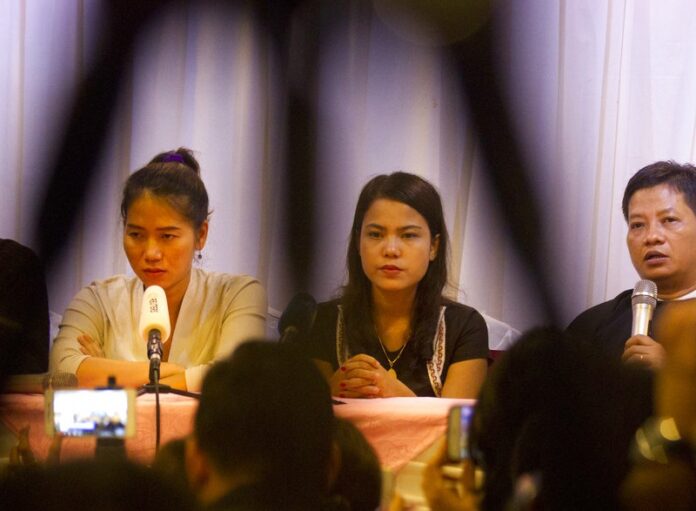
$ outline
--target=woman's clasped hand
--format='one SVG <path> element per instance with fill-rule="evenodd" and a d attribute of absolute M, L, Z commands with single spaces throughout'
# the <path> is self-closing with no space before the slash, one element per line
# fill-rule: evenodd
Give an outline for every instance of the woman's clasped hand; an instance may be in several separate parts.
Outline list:
<path fill-rule="evenodd" d="M 380 364 L 375 358 L 365 354 L 359 354 L 347 360 L 331 378 L 331 384 L 332 394 L 344 398 L 373 398 L 414 396 L 413 392 Z"/>

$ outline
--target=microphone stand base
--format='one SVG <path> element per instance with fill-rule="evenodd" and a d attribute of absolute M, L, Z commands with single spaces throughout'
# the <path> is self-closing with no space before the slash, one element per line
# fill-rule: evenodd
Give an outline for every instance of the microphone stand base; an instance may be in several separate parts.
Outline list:
<path fill-rule="evenodd" d="M 191 392 L 173 388 L 168 385 L 159 384 L 158 389 L 160 394 L 172 394 L 184 396 L 199 399 L 200 395 L 196 393 Z M 140 396 L 144 394 L 156 394 L 155 384 L 151 383 L 146 384 L 138 388 L 137 392 L 137 396 Z"/>

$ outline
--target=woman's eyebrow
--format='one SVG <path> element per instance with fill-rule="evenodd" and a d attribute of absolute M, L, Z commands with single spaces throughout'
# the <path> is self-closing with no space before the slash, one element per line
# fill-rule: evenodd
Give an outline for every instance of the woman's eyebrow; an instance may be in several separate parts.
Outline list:
<path fill-rule="evenodd" d="M 176 226 L 161 226 L 163 227 L 158 227 L 154 230 L 159 231 L 180 231 L 182 227 Z M 131 229 L 135 229 L 144 230 L 146 229 L 142 226 L 136 224 L 128 223 L 127 225 L 126 223 L 126 228 Z"/>
<path fill-rule="evenodd" d="M 423 228 L 422 226 L 413 224 L 413 225 L 409 224 L 409 225 L 402 226 L 397 228 L 398 231 L 413 230 L 422 230 Z M 383 230 L 387 229 L 385 227 L 377 223 L 370 223 L 365 226 L 365 228 L 373 228 Z"/>

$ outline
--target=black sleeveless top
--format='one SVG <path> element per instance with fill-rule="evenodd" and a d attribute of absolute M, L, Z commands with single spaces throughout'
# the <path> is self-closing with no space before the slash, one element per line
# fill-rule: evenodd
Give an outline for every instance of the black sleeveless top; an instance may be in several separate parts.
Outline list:
<path fill-rule="evenodd" d="M 429 361 L 418 363 L 416 351 L 408 344 L 397 362 L 393 365 L 400 381 L 406 385 L 418 396 L 438 397 L 447 376 L 447 370 L 451 364 L 465 360 L 488 357 L 488 333 L 485 319 L 473 308 L 454 302 L 443 300 L 440 319 L 435 337 L 433 358 Z M 347 359 L 359 353 L 349 353 L 348 341 L 349 332 L 344 331 L 339 299 L 319 304 L 314 326 L 308 338 L 302 342 L 306 354 L 312 358 L 330 363 L 334 371 Z M 376 337 L 366 353 L 380 362 L 386 370 L 389 364 Z M 398 352 L 387 353 L 393 361 Z"/>

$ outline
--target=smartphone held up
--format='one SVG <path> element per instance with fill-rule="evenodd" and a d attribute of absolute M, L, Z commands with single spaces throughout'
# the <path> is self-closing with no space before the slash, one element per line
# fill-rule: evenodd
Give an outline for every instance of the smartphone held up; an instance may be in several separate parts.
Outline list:
<path fill-rule="evenodd" d="M 473 405 L 458 405 L 451 408 L 448 416 L 447 437 L 447 455 L 449 460 L 453 462 L 460 462 L 469 458 L 468 435 L 470 425 L 473 412 Z"/>
<path fill-rule="evenodd" d="M 101 438 L 124 438 L 133 436 L 135 432 L 135 391 L 131 389 L 66 389 L 48 390 L 45 395 L 45 410 L 46 430 L 48 435 L 61 434 L 65 436 L 78 437 L 90 436 Z"/>

